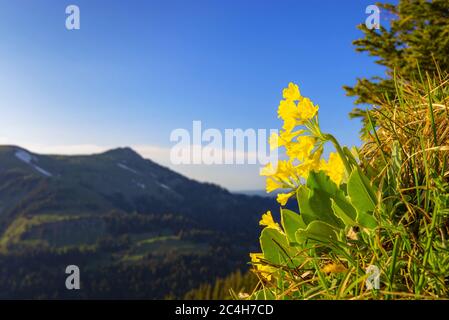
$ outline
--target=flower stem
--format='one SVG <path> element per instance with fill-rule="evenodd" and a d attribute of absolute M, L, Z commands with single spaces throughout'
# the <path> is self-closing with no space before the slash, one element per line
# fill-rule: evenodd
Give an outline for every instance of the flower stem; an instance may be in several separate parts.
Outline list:
<path fill-rule="evenodd" d="M 352 171 L 352 168 L 350 164 L 347 160 L 346 156 L 342 148 L 335 137 L 333 135 L 329 134 L 324 134 L 323 137 L 328 141 L 332 142 L 342 161 L 346 170 L 348 177 L 351 173 Z"/>

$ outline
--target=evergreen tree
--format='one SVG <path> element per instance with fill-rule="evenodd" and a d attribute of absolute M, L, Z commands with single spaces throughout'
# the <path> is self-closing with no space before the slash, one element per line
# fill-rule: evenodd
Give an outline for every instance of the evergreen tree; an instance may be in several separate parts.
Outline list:
<path fill-rule="evenodd" d="M 377 3 L 380 9 L 381 21 L 383 21 L 383 17 L 393 17 L 389 26 L 380 26 L 379 30 L 374 29 L 370 30 L 363 24 L 357 27 L 364 33 L 364 37 L 353 42 L 358 52 L 367 52 L 372 56 L 377 57 L 376 63 L 385 67 L 386 71 L 385 77 L 363 78 L 358 78 L 355 87 L 344 86 L 347 95 L 357 97 L 355 104 L 378 104 L 388 97 L 390 100 L 395 98 L 395 85 L 393 79 L 395 74 L 408 81 L 418 80 L 427 74 L 434 77 L 445 75 L 449 72 L 449 0 L 399 0 L 398 5 Z M 368 128 L 364 109 L 356 108 L 351 112 L 350 117 L 362 117 L 364 124 L 362 135 Z"/>

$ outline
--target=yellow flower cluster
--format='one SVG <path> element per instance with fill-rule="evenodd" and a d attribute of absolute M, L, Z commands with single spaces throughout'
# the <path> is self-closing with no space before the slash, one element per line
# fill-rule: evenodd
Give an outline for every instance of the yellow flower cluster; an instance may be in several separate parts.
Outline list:
<path fill-rule="evenodd" d="M 319 107 L 312 102 L 309 98 L 301 96 L 298 86 L 293 83 L 289 83 L 288 87 L 283 90 L 283 100 L 281 100 L 278 109 L 278 117 L 282 119 L 284 123 L 282 129 L 279 134 L 273 133 L 269 139 L 270 149 L 272 150 L 283 146 L 289 159 L 278 162 L 276 167 L 271 163 L 261 170 L 261 175 L 266 176 L 266 189 L 267 193 L 272 192 L 278 189 L 290 189 L 289 193 L 279 193 L 277 196 L 277 201 L 284 206 L 292 195 L 294 195 L 297 188 L 301 183 L 302 179 L 307 179 L 309 172 L 323 170 L 335 183 L 340 184 L 344 176 L 345 171 L 344 166 L 342 161 L 337 153 L 331 153 L 328 163 L 321 159 L 323 149 L 321 132 L 318 123 L 317 115 Z M 294 131 L 297 126 L 302 126 L 303 128 Z"/>
<path fill-rule="evenodd" d="M 261 259 L 262 257 L 263 259 L 263 253 L 250 253 L 250 255 L 251 261 L 254 267 L 258 270 L 260 275 L 264 278 L 269 281 L 271 280 L 272 275 L 271 275 L 276 269 L 267 265 L 262 264 Z"/>
<path fill-rule="evenodd" d="M 314 106 L 312 102 L 309 98 L 305 98 L 301 96 L 299 89 L 297 85 L 292 83 L 289 83 L 288 87 L 283 90 L 283 94 L 284 100 L 281 100 L 280 104 L 278 108 L 278 117 L 282 119 L 284 123 L 283 129 L 287 132 L 291 132 L 297 125 L 301 125 L 306 121 L 312 119 L 317 113 L 319 108 L 318 106 Z"/>
<path fill-rule="evenodd" d="M 314 105 L 310 99 L 302 96 L 297 85 L 291 83 L 283 91 L 283 99 L 278 106 L 278 117 L 283 120 L 283 127 L 279 134 L 275 133 L 269 137 L 270 150 L 283 147 L 289 160 L 279 160 L 276 165 L 269 163 L 261 170 L 261 175 L 266 177 L 266 192 L 272 192 L 279 189 L 287 190 L 287 193 L 278 193 L 277 200 L 284 207 L 289 199 L 295 195 L 297 189 L 308 177 L 311 171 L 324 171 L 330 179 L 338 185 L 342 182 L 348 169 L 348 164 L 343 162 L 338 153 L 331 153 L 328 160 L 321 159 L 323 151 L 323 144 L 327 141 L 332 141 L 338 152 L 342 155 L 342 150 L 333 136 L 321 132 L 318 121 L 318 111 L 319 107 Z M 262 260 L 264 256 L 263 253 L 250 253 L 251 260 L 259 275 L 269 282 L 277 269 L 266 264 Z M 279 224 L 274 221 L 271 211 L 267 211 L 262 217 L 259 224 L 267 228 L 275 229 L 282 234 L 286 235 Z M 323 267 L 322 272 L 329 273 L 338 273 L 343 272 L 347 269 L 341 264 L 329 264 Z"/>

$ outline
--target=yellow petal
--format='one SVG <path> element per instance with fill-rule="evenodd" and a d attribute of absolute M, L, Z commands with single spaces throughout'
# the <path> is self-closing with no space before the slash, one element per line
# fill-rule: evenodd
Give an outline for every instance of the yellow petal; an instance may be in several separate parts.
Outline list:
<path fill-rule="evenodd" d="M 272 163 L 268 163 L 265 167 L 260 170 L 260 175 L 263 176 L 274 176 L 272 175 L 276 174 L 276 169 L 274 168 Z"/>
<path fill-rule="evenodd" d="M 322 162 L 320 165 L 320 169 L 324 171 L 329 177 L 330 179 L 338 185 L 342 182 L 343 178 L 344 178 L 345 170 L 343 162 L 338 154 L 338 153 L 333 152 L 331 153 L 330 153 L 328 162 Z"/>
<path fill-rule="evenodd" d="M 298 85 L 294 84 L 295 83 L 290 82 L 288 86 L 288 87 L 283 90 L 283 95 L 284 99 L 288 100 L 292 100 L 292 101 L 301 99 L 301 97 Z"/>
<path fill-rule="evenodd" d="M 298 110 L 299 118 L 304 121 L 313 118 L 316 114 L 319 108 L 318 106 L 314 106 L 312 102 L 309 98 L 303 98 L 298 105 Z"/>
<path fill-rule="evenodd" d="M 298 137 L 297 142 L 295 143 L 290 144 L 287 148 L 287 154 L 291 160 L 297 159 L 301 161 L 304 161 L 311 153 L 315 146 L 315 141 L 316 141 L 313 137 L 307 136 L 302 136 Z"/>
<path fill-rule="evenodd" d="M 263 259 L 263 253 L 250 253 L 251 262 L 255 263 L 259 262 L 262 257 Z"/>
<path fill-rule="evenodd" d="M 347 271 L 347 270 L 343 264 L 339 263 L 330 263 L 332 264 L 328 264 L 321 269 L 322 272 L 327 273 L 341 273 Z"/>
<path fill-rule="evenodd" d="M 288 200 L 294 193 L 295 192 L 292 192 L 288 193 L 280 193 L 277 195 L 277 199 L 276 199 L 279 204 L 281 204 L 281 206 L 285 206 Z"/>
<path fill-rule="evenodd" d="M 279 136 L 282 141 L 284 144 L 290 142 L 297 136 L 305 132 L 303 131 L 305 130 L 298 130 L 293 132 L 289 131 L 281 131 Z"/>
<path fill-rule="evenodd" d="M 259 225 L 265 226 L 269 228 L 279 229 L 280 231 L 280 227 L 279 224 L 274 221 L 272 216 L 271 211 L 267 211 L 264 215 L 263 213 L 261 220 L 260 219 Z"/>
<path fill-rule="evenodd" d="M 295 167 L 295 173 L 299 176 L 304 178 L 307 179 L 310 172 L 313 171 L 318 171 L 320 168 L 320 160 L 322 152 L 322 149 L 317 149 L 313 154 L 308 156 L 302 163 Z"/>
<path fill-rule="evenodd" d="M 282 187 L 282 184 L 276 181 L 271 178 L 267 178 L 266 181 L 266 192 L 269 193 L 273 191 Z"/>
<path fill-rule="evenodd" d="M 294 168 L 291 162 L 286 160 L 282 160 L 278 162 L 277 168 L 275 176 L 276 177 L 281 180 L 287 180 L 291 177 L 294 176 Z"/>
<path fill-rule="evenodd" d="M 260 273 L 260 275 L 270 282 L 271 278 L 271 274 L 276 270 L 274 268 L 267 265 L 262 264 L 260 260 L 264 257 L 262 253 L 250 253 L 250 255 L 251 261 L 253 265 Z"/>
<path fill-rule="evenodd" d="M 293 101 L 289 100 L 281 100 L 278 109 L 278 118 L 282 118 L 285 122 L 287 119 L 296 118 L 298 115 L 298 110 L 296 105 Z"/>
<path fill-rule="evenodd" d="M 280 147 L 280 143 L 279 143 L 280 138 L 278 134 L 276 133 L 272 133 L 269 138 L 269 140 L 270 150 L 274 150 L 279 147 Z"/>
<path fill-rule="evenodd" d="M 282 128 L 287 132 L 291 132 L 297 125 L 298 123 L 294 117 L 289 117 L 291 118 L 284 119 L 284 123 Z"/>

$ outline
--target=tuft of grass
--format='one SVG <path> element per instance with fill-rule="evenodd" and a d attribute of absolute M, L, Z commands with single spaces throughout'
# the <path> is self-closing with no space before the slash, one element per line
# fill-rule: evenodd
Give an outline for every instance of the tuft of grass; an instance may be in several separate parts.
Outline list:
<path fill-rule="evenodd" d="M 368 113 L 372 130 L 366 138 L 360 152 L 365 163 L 374 168 L 395 167 L 394 160 L 401 164 L 397 169 L 398 182 L 404 189 L 422 185 L 426 182 L 432 182 L 431 178 L 441 176 L 447 181 L 449 177 L 448 153 L 449 149 L 449 77 L 444 80 L 428 78 L 411 84 L 399 78 L 395 79 L 398 98 L 393 101 L 385 98 L 382 103 L 372 108 Z M 385 155 L 389 155 L 390 163 L 385 163 Z M 383 170 L 380 174 L 385 174 L 389 170 Z"/>

